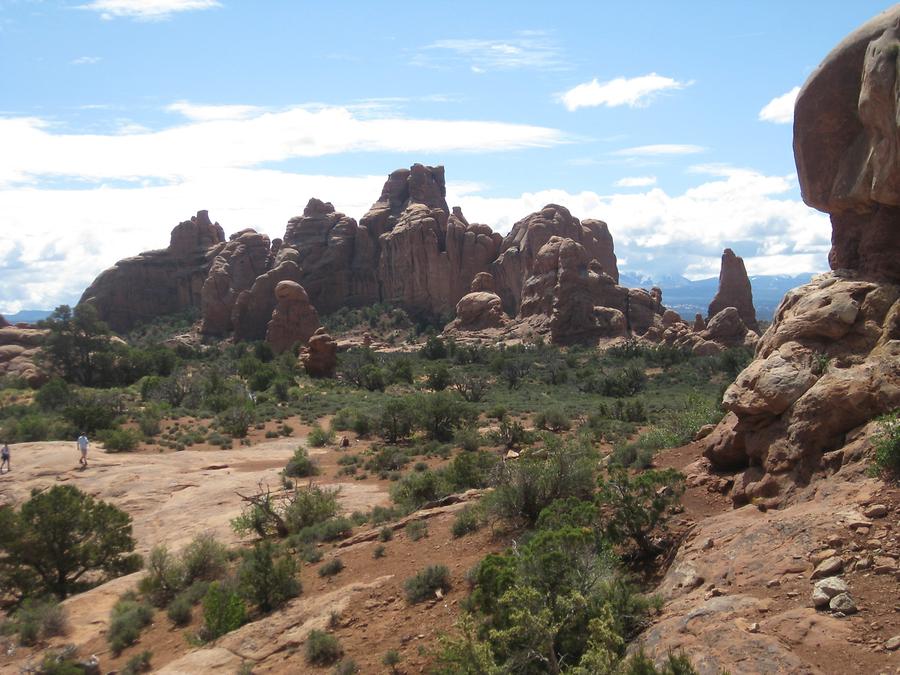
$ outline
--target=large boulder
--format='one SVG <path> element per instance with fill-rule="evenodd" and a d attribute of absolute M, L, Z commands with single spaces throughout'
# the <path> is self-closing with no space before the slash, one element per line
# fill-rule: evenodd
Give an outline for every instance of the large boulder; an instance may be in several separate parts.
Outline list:
<path fill-rule="evenodd" d="M 227 243 L 219 251 L 212 264 L 207 277 L 202 286 L 201 301 L 202 321 L 201 330 L 204 335 L 215 336 L 224 336 L 230 333 L 234 327 L 232 316 L 235 304 L 241 291 L 249 291 L 258 277 L 266 272 L 270 263 L 270 238 L 251 229 L 246 229 L 232 235 Z"/>
<path fill-rule="evenodd" d="M 337 343 L 321 326 L 309 339 L 306 347 L 301 350 L 300 360 L 306 371 L 312 377 L 330 377 L 334 375 L 337 363 Z"/>
<path fill-rule="evenodd" d="M 549 204 L 542 209 L 515 223 L 509 234 L 502 241 L 498 258 L 491 266 L 490 270 L 497 284 L 497 291 L 503 302 L 504 310 L 511 315 L 517 314 L 522 301 L 522 294 L 525 281 L 532 275 L 538 252 L 554 236 L 565 238 L 580 244 L 584 249 L 589 260 L 596 260 L 601 271 L 617 284 L 619 278 L 612 240 L 607 227 L 602 221 L 588 220 L 583 223 L 573 216 L 565 207 L 554 204 Z"/>
<path fill-rule="evenodd" d="M 829 261 L 833 269 L 854 269 L 877 278 L 895 282 L 900 281 L 900 237 L 897 232 L 900 225 L 900 103 L 897 96 L 898 68 L 897 54 L 900 41 L 900 6 L 895 5 L 847 36 L 824 60 L 808 79 L 797 98 L 794 117 L 794 149 L 802 195 L 806 203 L 831 215 L 832 243 Z"/>
<path fill-rule="evenodd" d="M 7 325 L 0 327 L 0 377 L 7 376 L 23 380 L 30 386 L 39 386 L 48 379 L 46 373 L 40 366 L 38 357 L 40 346 L 47 332 L 41 329 L 23 328 Z"/>
<path fill-rule="evenodd" d="M 304 288 L 294 281 L 286 280 L 277 283 L 274 290 L 274 295 L 277 303 L 267 327 L 266 340 L 276 354 L 282 353 L 297 343 L 305 344 L 320 327 L 319 317 Z"/>
<path fill-rule="evenodd" d="M 716 294 L 709 306 L 707 318 L 710 319 L 727 307 L 735 308 L 744 325 L 751 330 L 758 332 L 759 328 L 757 322 L 755 309 L 753 304 L 751 284 L 747 274 L 743 259 L 735 255 L 731 248 L 726 248 L 722 254 L 718 289 Z"/>
<path fill-rule="evenodd" d="M 86 302 L 95 306 L 99 317 L 117 331 L 124 332 L 141 322 L 149 321 L 161 315 L 177 313 L 200 307 L 203 286 L 217 247 L 221 246 L 225 239 L 222 227 L 210 220 L 207 211 L 203 210 L 189 220 L 182 222 L 171 231 L 169 248 L 150 251 L 118 261 L 114 266 L 101 273 L 84 292 L 79 302 Z"/>

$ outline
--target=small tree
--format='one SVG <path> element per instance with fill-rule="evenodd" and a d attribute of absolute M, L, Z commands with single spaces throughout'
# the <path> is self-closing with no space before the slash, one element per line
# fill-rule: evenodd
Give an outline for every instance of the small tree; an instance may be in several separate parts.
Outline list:
<path fill-rule="evenodd" d="M 97 384 L 110 359 L 112 347 L 109 339 L 110 331 L 107 325 L 98 318 L 96 310 L 92 305 L 83 303 L 73 309 L 66 305 L 60 305 L 46 320 L 39 322 L 41 327 L 49 329 L 44 341 L 42 352 L 50 367 L 57 372 L 67 381 L 86 386 L 93 386 Z"/>
<path fill-rule="evenodd" d="M 213 581 L 203 599 L 203 606 L 204 626 L 202 632 L 202 638 L 208 641 L 213 640 L 243 625 L 246 620 L 246 607 L 242 598 L 228 585 Z"/>
<path fill-rule="evenodd" d="M 419 423 L 430 440 L 447 441 L 452 439 L 455 430 L 462 426 L 463 422 L 474 417 L 473 412 L 467 404 L 455 395 L 445 391 L 441 391 L 421 396 L 417 398 L 417 405 L 419 416 Z"/>
<path fill-rule="evenodd" d="M 606 535 L 610 541 L 622 543 L 630 538 L 634 542 L 642 556 L 650 556 L 658 551 L 650 539 L 651 532 L 658 527 L 664 529 L 668 510 L 678 502 L 684 490 L 684 476 L 673 469 L 645 471 L 632 477 L 624 468 L 612 468 L 607 477 L 599 480 L 598 500 L 606 518 Z"/>
<path fill-rule="evenodd" d="M 409 437 L 411 433 L 415 419 L 415 408 L 407 398 L 391 398 L 386 402 L 382 411 L 378 426 L 378 433 L 387 443 L 395 443 Z"/>
<path fill-rule="evenodd" d="M 17 514 L 10 509 L 0 509 L 0 575 L 4 588 L 15 588 L 22 596 L 50 592 L 62 600 L 74 590 L 87 572 L 103 571 L 112 576 L 136 569 L 139 559 L 127 555 L 135 547 L 130 516 L 116 507 L 95 498 L 70 485 L 57 485 L 42 493 L 34 492 Z"/>
<path fill-rule="evenodd" d="M 281 606 L 289 599 L 297 596 L 300 592 L 300 584 L 296 577 L 296 563 L 292 557 L 286 555 L 274 560 L 273 555 L 274 547 L 270 541 L 263 541 L 255 544 L 253 549 L 246 553 L 239 574 L 243 595 L 257 605 L 262 612 L 269 612 Z"/>

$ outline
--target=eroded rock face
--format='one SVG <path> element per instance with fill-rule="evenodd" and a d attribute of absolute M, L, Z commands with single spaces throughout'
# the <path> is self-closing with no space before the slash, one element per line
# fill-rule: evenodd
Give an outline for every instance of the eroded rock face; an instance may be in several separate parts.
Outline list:
<path fill-rule="evenodd" d="M 232 235 L 227 243 L 220 249 L 213 262 L 202 288 L 201 298 L 202 318 L 201 330 L 204 335 L 225 336 L 233 330 L 232 312 L 239 296 L 242 291 L 249 291 L 258 277 L 267 271 L 270 260 L 270 241 L 268 237 L 251 229 L 246 229 Z"/>
<path fill-rule="evenodd" d="M 755 309 L 753 304 L 751 284 L 744 265 L 743 259 L 735 255 L 731 248 L 725 248 L 721 260 L 718 291 L 708 307 L 708 318 L 710 319 L 726 308 L 731 307 L 735 308 L 744 325 L 751 330 L 758 332 L 759 328 L 757 323 Z"/>
<path fill-rule="evenodd" d="M 277 286 L 283 282 L 299 283 L 302 275 L 295 259 L 294 250 L 290 248 L 282 248 L 275 260 L 275 266 L 256 278 L 249 289 L 243 290 L 238 293 L 231 311 L 231 325 L 235 340 L 257 341 L 266 338 L 268 324 L 276 308 L 277 300 Z"/>
<path fill-rule="evenodd" d="M 277 282 L 274 291 L 276 306 L 267 327 L 266 340 L 276 354 L 282 353 L 297 343 L 306 343 L 309 339 L 320 327 L 319 317 L 305 290 L 298 282 L 288 280 Z"/>
<path fill-rule="evenodd" d="M 806 82 L 796 101 L 794 120 L 794 150 L 803 198 L 806 203 L 831 215 L 833 231 L 829 261 L 833 269 L 854 269 L 888 281 L 900 282 L 900 235 L 900 167 L 898 121 L 900 114 L 897 91 L 900 6 L 895 6 L 866 23 L 843 40 L 825 59 Z"/>
<path fill-rule="evenodd" d="M 301 362 L 308 374 L 313 377 L 330 377 L 334 375 L 337 362 L 337 342 L 320 326 L 309 340 L 306 347 L 302 349 L 300 356 Z"/>
<path fill-rule="evenodd" d="M 549 204 L 542 209 L 515 223 L 509 234 L 504 238 L 500 247 L 499 257 L 491 266 L 490 270 L 497 284 L 497 291 L 503 302 L 504 310 L 511 315 L 518 313 L 522 300 L 522 292 L 526 279 L 532 275 L 536 257 L 541 248 L 554 236 L 566 238 L 580 244 L 585 249 L 588 259 L 597 261 L 601 271 L 611 278 L 614 284 L 618 283 L 619 276 L 611 236 L 605 223 L 595 220 L 587 220 L 582 223 L 563 206 Z"/>
<path fill-rule="evenodd" d="M 168 248 L 145 252 L 133 257 L 121 260 L 98 276 L 83 294 L 79 302 L 89 302 L 95 306 L 99 317 L 117 331 L 125 332 L 138 323 L 151 320 L 159 316 L 180 312 L 201 306 L 202 288 L 212 261 L 213 251 L 225 241 L 223 227 L 210 221 L 207 211 L 199 211 L 196 216 L 177 225 L 172 231 Z"/>
<path fill-rule="evenodd" d="M 38 365 L 38 354 L 40 346 L 47 331 L 41 329 L 25 328 L 10 326 L 7 322 L 4 326 L 0 326 L 0 377 L 8 376 L 24 380 L 30 386 L 39 386 L 46 381 L 47 375 Z"/>

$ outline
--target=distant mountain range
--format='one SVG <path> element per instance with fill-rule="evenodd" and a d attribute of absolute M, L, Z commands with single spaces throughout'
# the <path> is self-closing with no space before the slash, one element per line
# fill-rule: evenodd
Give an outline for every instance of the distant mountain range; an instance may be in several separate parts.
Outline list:
<path fill-rule="evenodd" d="M 4 315 L 4 317 L 8 322 L 12 324 L 24 322 L 27 323 L 34 323 L 48 317 L 52 312 L 52 310 L 23 310 L 14 314 Z"/>
<path fill-rule="evenodd" d="M 692 319 L 697 312 L 706 317 L 708 306 L 718 289 L 718 277 L 693 281 L 681 276 L 668 276 L 657 279 L 625 272 L 620 274 L 620 285 L 631 287 L 649 288 L 653 286 L 659 286 L 663 292 L 663 304 L 668 308 L 675 310 L 685 319 Z M 759 320 L 771 320 L 774 312 L 787 291 L 808 282 L 812 275 L 759 275 L 750 277 L 754 304 Z"/>

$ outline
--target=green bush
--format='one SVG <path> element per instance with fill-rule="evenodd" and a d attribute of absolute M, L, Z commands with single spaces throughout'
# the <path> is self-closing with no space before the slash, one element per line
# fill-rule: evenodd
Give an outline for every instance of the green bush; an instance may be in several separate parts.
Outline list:
<path fill-rule="evenodd" d="M 430 336 L 420 351 L 420 355 L 427 360 L 436 360 L 445 359 L 447 356 L 447 349 L 443 340 L 436 336 Z"/>
<path fill-rule="evenodd" d="M 34 400 L 41 409 L 48 411 L 55 411 L 63 409 L 69 403 L 72 393 L 70 386 L 63 378 L 58 377 L 54 377 L 47 382 L 35 393 Z"/>
<path fill-rule="evenodd" d="M 183 585 L 188 586 L 197 581 L 212 581 L 225 575 L 228 558 L 228 549 L 211 534 L 205 533 L 196 536 L 181 554 L 181 565 L 184 574 Z"/>
<path fill-rule="evenodd" d="M 246 405 L 242 404 L 232 406 L 219 413 L 216 419 L 217 424 L 222 432 L 232 437 L 239 438 L 244 438 L 247 434 L 249 428 L 254 421 L 253 411 Z"/>
<path fill-rule="evenodd" d="M 14 615 L 13 625 L 17 630 L 21 644 L 28 646 L 34 644 L 39 640 L 45 640 L 51 637 L 65 635 L 68 627 L 64 608 L 57 602 L 53 600 L 40 601 L 26 600 Z"/>
<path fill-rule="evenodd" d="M 193 604 L 190 597 L 186 593 L 181 593 L 174 598 L 167 607 L 167 617 L 177 626 L 184 626 L 190 623 L 192 615 Z"/>
<path fill-rule="evenodd" d="M 142 435 L 137 430 L 125 428 L 103 430 L 98 435 L 99 440 L 103 443 L 107 452 L 126 452 L 133 451 L 142 440 Z"/>
<path fill-rule="evenodd" d="M 305 653 L 306 660 L 309 664 L 320 666 L 327 666 L 336 662 L 343 654 L 343 649 L 336 637 L 323 631 L 317 630 L 311 630 L 307 637 Z"/>
<path fill-rule="evenodd" d="M 157 607 L 166 607 L 184 586 L 184 569 L 178 559 L 170 553 L 165 546 L 160 545 L 151 549 L 146 568 L 147 574 L 138 581 L 138 589 L 145 596 Z"/>
<path fill-rule="evenodd" d="M 382 664 L 390 668 L 392 673 L 397 673 L 396 667 L 402 660 L 401 656 L 397 650 L 392 649 L 386 652 L 382 660 Z"/>
<path fill-rule="evenodd" d="M 243 600 L 233 588 L 220 582 L 213 582 L 209 587 L 203 601 L 204 626 L 201 635 L 202 639 L 210 641 L 238 628 L 246 622 L 246 608 Z"/>
<path fill-rule="evenodd" d="M 111 649 L 115 655 L 120 654 L 125 648 L 134 644 L 139 638 L 141 630 L 152 622 L 153 614 L 152 608 L 149 604 L 137 601 L 132 594 L 127 594 L 115 604 L 111 612 L 109 629 L 106 637 Z"/>
<path fill-rule="evenodd" d="M 451 381 L 449 370 L 445 364 L 439 364 L 428 371 L 427 378 L 427 386 L 434 391 L 443 391 L 450 385 Z"/>
<path fill-rule="evenodd" d="M 415 407 L 409 398 L 390 398 L 384 406 L 377 424 L 377 432 L 387 443 L 396 443 L 405 439 L 411 435 L 416 415 Z"/>
<path fill-rule="evenodd" d="M 534 417 L 534 424 L 537 428 L 551 431 L 557 433 L 564 431 L 568 431 L 571 427 L 571 423 L 569 418 L 561 408 L 553 408 L 539 413 Z"/>
<path fill-rule="evenodd" d="M 417 541 L 428 536 L 428 530 L 427 523 L 423 520 L 413 520 L 406 525 L 404 529 L 410 540 Z"/>
<path fill-rule="evenodd" d="M 450 572 L 446 565 L 433 565 L 425 568 L 412 577 L 406 580 L 404 587 L 407 599 L 411 603 L 418 603 L 435 596 L 435 591 L 440 590 L 446 593 L 450 588 Z"/>
<path fill-rule="evenodd" d="M 285 476 L 292 477 L 307 477 L 320 474 L 317 464 L 310 458 L 307 450 L 301 446 L 297 449 L 292 457 L 288 462 L 283 472 Z"/>
<path fill-rule="evenodd" d="M 389 541 L 393 539 L 393 528 L 386 526 L 380 529 L 378 537 L 380 542 L 385 542 Z"/>
<path fill-rule="evenodd" d="M 474 452 L 478 450 L 482 443 L 482 438 L 477 429 L 473 427 L 467 427 L 457 431 L 454 438 L 454 443 L 467 452 Z"/>
<path fill-rule="evenodd" d="M 440 391 L 429 394 L 423 394 L 416 397 L 416 405 L 418 412 L 418 423 L 429 439 L 446 442 L 452 439 L 455 431 L 467 422 L 474 421 L 476 414 L 474 410 L 459 397 L 447 391 Z"/>
<path fill-rule="evenodd" d="M 875 451 L 875 465 L 879 471 L 886 474 L 893 473 L 894 477 L 900 477 L 900 409 L 880 418 L 878 428 L 872 439 L 872 443 Z"/>
<path fill-rule="evenodd" d="M 451 529 L 451 532 L 454 538 L 458 538 L 479 530 L 483 521 L 481 511 L 476 507 L 468 505 L 458 512 Z"/>
<path fill-rule="evenodd" d="M 373 557 L 377 559 L 386 556 L 386 548 L 383 544 L 379 544 L 374 548 L 373 553 Z"/>
<path fill-rule="evenodd" d="M 490 484 L 492 477 L 500 463 L 499 457 L 495 453 L 489 452 L 477 451 L 460 453 L 448 464 L 443 473 L 444 480 L 449 490 L 454 491 L 464 491 L 469 489 L 486 487 Z"/>
<path fill-rule="evenodd" d="M 318 575 L 321 577 L 327 577 L 334 576 L 339 573 L 345 568 L 344 564 L 340 558 L 336 557 L 330 560 L 321 566 L 318 571 Z"/>
<path fill-rule="evenodd" d="M 314 424 L 308 436 L 308 442 L 311 447 L 322 447 L 335 443 L 335 432 L 331 429 L 325 430 L 318 424 Z"/>
<path fill-rule="evenodd" d="M 277 560 L 273 557 L 274 548 L 270 541 L 262 541 L 255 544 L 252 550 L 246 552 L 238 575 L 244 595 L 252 602 L 256 604 L 262 612 L 269 612 L 280 607 L 288 600 L 300 594 L 301 588 L 299 581 L 296 577 L 297 571 L 295 560 L 289 555 L 280 556 Z"/>
<path fill-rule="evenodd" d="M 123 675 L 136 675 L 140 673 L 148 672 L 152 670 L 151 662 L 152 654 L 150 651 L 145 651 L 132 657 L 126 664 L 120 672 Z"/>
<path fill-rule="evenodd" d="M 434 501 L 448 494 L 448 490 L 442 474 L 430 470 L 422 472 L 415 472 L 408 474 L 395 484 L 391 486 L 390 492 L 392 500 L 401 507 L 411 511 L 419 508 L 426 503 Z"/>
<path fill-rule="evenodd" d="M 352 658 L 347 658 L 340 661 L 335 667 L 333 671 L 333 675 L 354 675 L 360 672 L 360 668 Z"/>

